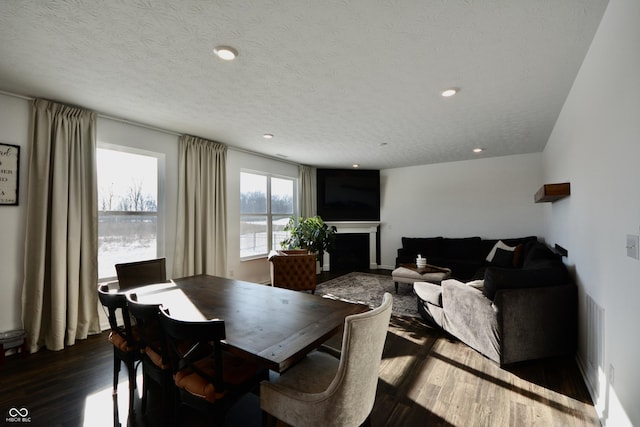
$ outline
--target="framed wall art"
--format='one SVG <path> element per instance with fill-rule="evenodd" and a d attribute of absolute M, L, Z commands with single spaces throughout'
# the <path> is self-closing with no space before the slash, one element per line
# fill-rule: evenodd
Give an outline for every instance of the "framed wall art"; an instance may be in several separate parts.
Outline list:
<path fill-rule="evenodd" d="M 18 205 L 19 187 L 19 164 L 20 146 L 0 142 L 0 205 Z"/>

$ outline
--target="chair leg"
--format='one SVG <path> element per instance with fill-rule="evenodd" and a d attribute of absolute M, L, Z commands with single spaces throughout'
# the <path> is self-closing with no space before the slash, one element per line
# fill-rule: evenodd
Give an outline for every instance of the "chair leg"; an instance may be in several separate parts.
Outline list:
<path fill-rule="evenodd" d="M 114 427 L 120 427 L 121 425 L 119 418 L 118 395 L 114 394 L 112 395 L 113 415 L 113 423 Z"/>
<path fill-rule="evenodd" d="M 146 409 L 148 396 L 148 392 L 149 384 L 148 379 L 146 373 L 144 373 L 144 365 L 143 368 L 143 377 L 142 375 L 143 381 L 142 389 L 141 408 L 143 414 L 147 413 L 146 412 Z"/>
<path fill-rule="evenodd" d="M 121 366 L 121 360 L 114 351 L 114 364 L 113 385 L 113 394 L 117 394 L 118 383 L 118 379 Z"/>
<path fill-rule="evenodd" d="M 173 380 L 163 373 L 161 379 L 161 396 L 162 408 L 166 411 L 167 415 L 167 420 L 172 420 L 175 409 L 174 399 Z"/>
<path fill-rule="evenodd" d="M 134 407 L 134 403 L 135 391 L 137 387 L 136 384 L 136 373 L 135 362 L 126 363 L 127 367 L 129 376 L 129 414 L 133 414 L 135 412 Z"/>
<path fill-rule="evenodd" d="M 277 418 L 272 415 L 266 411 L 262 410 L 262 427 L 276 427 L 277 425 Z"/>
<path fill-rule="evenodd" d="M 172 408 L 173 408 L 172 412 L 173 425 L 177 426 L 178 424 L 179 426 L 181 405 L 180 391 L 176 389 L 175 388 L 174 391 L 172 398 Z"/>

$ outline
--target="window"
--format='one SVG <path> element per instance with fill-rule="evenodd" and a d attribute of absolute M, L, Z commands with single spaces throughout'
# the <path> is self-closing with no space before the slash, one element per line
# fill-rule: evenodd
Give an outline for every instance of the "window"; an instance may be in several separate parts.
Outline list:
<path fill-rule="evenodd" d="M 248 259 L 266 256 L 271 249 L 280 249 L 280 242 L 289 236 L 283 229 L 288 222 L 290 217 L 296 213 L 296 180 L 292 178 L 272 176 L 268 174 L 242 171 L 240 182 L 240 259 Z"/>
<path fill-rule="evenodd" d="M 98 188 L 98 267 L 100 279 L 116 278 L 115 264 L 156 258 L 161 255 L 159 250 L 162 246 L 163 235 L 162 194 L 159 177 L 163 176 L 164 154 L 146 152 L 123 147 L 106 146 L 101 144 L 96 152 Z"/>

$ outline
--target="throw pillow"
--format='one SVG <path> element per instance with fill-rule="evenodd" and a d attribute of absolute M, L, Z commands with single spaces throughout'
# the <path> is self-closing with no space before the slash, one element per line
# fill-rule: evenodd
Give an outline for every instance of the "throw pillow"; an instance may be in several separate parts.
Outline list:
<path fill-rule="evenodd" d="M 502 249 L 506 251 L 513 251 L 517 248 L 506 245 L 503 241 L 499 240 L 494 246 L 487 256 L 486 259 L 487 262 L 493 262 L 497 249 Z"/>
<path fill-rule="evenodd" d="M 495 254 L 493 258 L 492 264 L 501 267 L 513 267 L 514 250 L 505 250 L 501 248 L 496 248 Z"/>
<path fill-rule="evenodd" d="M 521 243 L 516 246 L 513 255 L 513 267 L 516 268 L 521 268 L 523 264 L 524 257 L 524 253 L 525 245 Z"/>

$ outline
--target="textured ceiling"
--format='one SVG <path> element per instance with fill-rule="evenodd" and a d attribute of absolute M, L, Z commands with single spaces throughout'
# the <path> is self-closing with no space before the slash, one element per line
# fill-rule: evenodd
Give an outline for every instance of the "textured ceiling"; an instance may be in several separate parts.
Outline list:
<path fill-rule="evenodd" d="M 364 168 L 380 169 L 542 151 L 607 5 L 606 0 L 509 0 L 455 1 L 391 0 L 156 1 L 152 0 L 110 1 L 77 0 L 57 1 L 1 0 L 0 5 L 0 90 L 31 97 L 41 97 L 82 106 L 102 114 L 214 140 L 239 148 L 318 167 L 347 167 L 356 162 Z M 232 45 L 240 54 L 234 62 L 225 62 L 211 55 L 216 45 Z M 438 94 L 447 87 L 460 87 L 459 94 L 447 100 Z M 473 147 L 485 147 L 485 153 L 472 154 Z M 262 138 L 264 132 L 276 135 L 271 141 Z"/>

